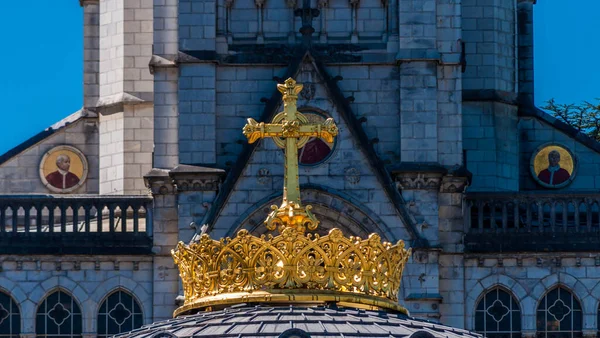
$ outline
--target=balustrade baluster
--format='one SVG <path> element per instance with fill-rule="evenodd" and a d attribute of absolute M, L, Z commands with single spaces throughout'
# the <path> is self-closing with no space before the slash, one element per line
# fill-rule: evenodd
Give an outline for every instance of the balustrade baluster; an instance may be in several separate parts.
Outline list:
<path fill-rule="evenodd" d="M 19 207 L 17 204 L 16 208 L 13 204 L 11 207 L 12 211 L 12 231 L 13 233 L 17 233 L 18 231 L 18 215 Z"/>
<path fill-rule="evenodd" d="M 121 210 L 121 231 L 123 232 L 127 232 L 127 216 L 128 204 L 123 204 L 120 206 Z"/>
<path fill-rule="evenodd" d="M 563 200 L 562 202 L 563 210 L 562 218 L 563 222 L 563 232 L 567 232 L 568 226 L 568 205 L 567 201 Z"/>
<path fill-rule="evenodd" d="M 25 233 L 29 233 L 30 231 L 30 213 L 31 205 L 27 204 L 25 204 L 24 209 L 24 229 Z"/>
<path fill-rule="evenodd" d="M 54 204 L 50 204 L 47 206 L 49 211 L 48 220 L 48 228 L 49 232 L 54 233 L 54 214 L 55 208 Z"/>
<path fill-rule="evenodd" d="M 464 204 L 465 206 L 464 218 L 465 224 L 465 232 L 467 232 L 471 230 L 472 224 L 471 219 L 472 219 L 471 215 L 472 211 L 472 201 L 470 200 L 465 200 Z"/>
<path fill-rule="evenodd" d="M 146 215 L 146 234 L 149 236 L 153 236 L 153 222 L 152 205 L 149 204 L 153 202 L 149 202 L 145 204 L 144 203 Z"/>
<path fill-rule="evenodd" d="M 0 210 L 0 232 L 4 233 L 5 231 L 6 233 L 6 206 L 2 206 L 2 207 Z"/>
<path fill-rule="evenodd" d="M 103 232 L 102 225 L 102 215 L 104 207 L 105 206 L 101 203 L 97 203 L 96 205 L 96 209 L 97 215 L 96 214 L 97 226 L 97 231 L 98 233 L 102 233 Z"/>
<path fill-rule="evenodd" d="M 114 233 L 115 231 L 115 227 L 114 223 L 115 215 L 114 210 L 116 207 L 116 205 L 112 203 L 110 204 L 108 204 L 109 214 L 109 231 L 110 233 Z"/>
<path fill-rule="evenodd" d="M 483 232 L 484 210 L 484 204 L 482 201 L 478 201 L 478 226 L 479 232 Z"/>
<path fill-rule="evenodd" d="M 574 223 L 575 231 L 578 232 L 579 232 L 580 220 L 579 208 L 579 204 L 578 202 L 574 200 L 573 202 L 574 204 Z"/>
<path fill-rule="evenodd" d="M 86 205 L 84 208 L 84 218 L 85 228 L 85 232 L 88 233 L 90 232 L 91 214 L 91 207 L 90 205 Z"/>
<path fill-rule="evenodd" d="M 556 220 L 556 203 L 555 201 L 551 201 L 550 210 L 550 222 L 551 232 L 555 232 Z"/>
<path fill-rule="evenodd" d="M 543 226 L 544 228 L 544 212 L 543 207 L 544 209 L 544 205 L 543 201 L 539 201 L 537 202 L 538 212 L 538 220 L 539 232 L 543 232 L 544 231 Z"/>
<path fill-rule="evenodd" d="M 78 226 L 78 217 L 79 205 L 80 204 L 76 203 L 72 205 L 73 211 L 72 220 L 73 226 L 73 230 L 71 230 L 75 233 L 79 231 Z"/>
<path fill-rule="evenodd" d="M 506 201 L 502 201 L 502 226 L 503 232 L 507 233 L 508 223 L 508 218 L 507 207 L 507 203 Z"/>
<path fill-rule="evenodd" d="M 527 231 L 531 231 L 532 229 L 532 214 L 530 201 L 526 201 L 526 227 Z"/>
<path fill-rule="evenodd" d="M 62 234 L 66 232 L 67 217 L 66 212 L 67 214 L 67 207 L 63 201 L 60 205 L 61 218 L 60 222 L 61 222 L 60 226 Z"/>
<path fill-rule="evenodd" d="M 35 203 L 36 213 L 36 231 L 38 234 L 42 232 L 43 212 L 43 208 L 44 208 L 43 204 L 37 203 L 36 205 Z"/>
<path fill-rule="evenodd" d="M 133 216 L 132 214 L 133 220 L 133 231 L 136 235 L 138 233 L 139 229 L 139 209 L 140 207 L 137 203 L 133 205 Z"/>
<path fill-rule="evenodd" d="M 514 200 L 514 216 L 513 214 L 514 222 L 514 227 L 517 232 L 520 227 L 520 218 L 519 211 L 520 201 L 518 200 Z"/>
<path fill-rule="evenodd" d="M 590 199 L 585 199 L 586 213 L 587 232 L 591 232 L 592 228 L 592 219 L 591 204 L 589 200 Z"/>

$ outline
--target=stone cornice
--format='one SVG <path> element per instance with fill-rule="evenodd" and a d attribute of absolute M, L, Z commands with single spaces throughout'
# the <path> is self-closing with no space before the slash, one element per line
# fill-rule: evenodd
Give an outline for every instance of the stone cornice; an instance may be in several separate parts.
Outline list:
<path fill-rule="evenodd" d="M 189 191 L 217 191 L 220 187 L 222 180 L 225 175 L 225 171 L 221 169 L 181 164 L 171 170 L 169 174 L 178 192 Z"/>
<path fill-rule="evenodd" d="M 462 193 L 467 186 L 471 175 L 464 167 L 458 167 L 449 169 L 437 163 L 416 163 L 404 162 L 390 169 L 391 174 L 399 190 L 427 190 L 438 191 L 444 193 Z"/>
<path fill-rule="evenodd" d="M 126 92 L 122 92 L 117 94 L 105 96 L 100 97 L 96 105 L 96 112 L 101 113 L 104 115 L 107 115 L 123 111 L 124 106 L 134 105 L 151 104 L 153 103 L 153 92 L 134 92 L 130 93 Z"/>
<path fill-rule="evenodd" d="M 173 194 L 177 192 L 198 191 L 215 191 L 219 190 L 222 180 L 225 175 L 225 171 L 221 169 L 181 164 L 172 169 L 164 169 L 154 168 L 143 177 L 146 185 L 151 191 L 153 195 L 160 195 Z"/>
<path fill-rule="evenodd" d="M 169 175 L 169 169 L 162 169 L 154 168 L 144 176 L 144 180 L 146 187 L 150 189 L 152 195 L 162 195 L 173 194 L 175 191 L 175 187 Z"/>
<path fill-rule="evenodd" d="M 177 55 L 153 55 L 149 63 L 149 70 L 151 74 L 155 74 L 154 73 L 157 68 L 178 68 L 177 61 L 176 62 Z"/>

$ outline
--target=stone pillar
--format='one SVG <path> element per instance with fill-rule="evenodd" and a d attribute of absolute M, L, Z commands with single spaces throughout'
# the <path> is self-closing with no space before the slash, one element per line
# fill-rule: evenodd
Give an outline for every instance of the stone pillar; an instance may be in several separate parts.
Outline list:
<path fill-rule="evenodd" d="M 99 136 L 100 146 L 99 158 L 100 170 L 100 194 L 142 194 L 146 192 L 142 176 L 152 168 L 153 136 L 153 102 L 154 82 L 148 66 L 152 55 L 153 33 L 153 2 L 149 0 L 134 1 L 104 0 L 100 2 L 100 40 L 99 95 L 97 110 L 100 114 Z"/>
<path fill-rule="evenodd" d="M 210 168 L 186 165 L 179 165 L 170 172 L 173 181 L 176 185 L 179 196 L 178 200 L 179 220 L 179 240 L 183 241 L 187 243 L 193 239 L 195 234 L 199 234 L 203 225 L 203 220 L 210 210 L 222 182 L 225 176 L 225 171 L 221 169 Z M 210 235 L 214 238 L 219 238 L 223 236 L 214 233 Z M 195 227 L 191 226 L 192 222 Z"/>
<path fill-rule="evenodd" d="M 175 187 L 169 175 L 169 171 L 162 169 L 154 169 L 143 177 L 147 186 L 151 191 L 154 199 L 152 212 L 153 226 L 153 269 L 153 321 L 167 320 L 173 317 L 180 283 L 179 272 L 170 254 L 171 249 L 175 248 L 178 240 L 177 225 L 178 221 L 177 198 Z"/>
<path fill-rule="evenodd" d="M 518 0 L 517 9 L 517 22 L 518 44 L 518 74 L 519 84 L 518 82 L 519 94 L 521 103 L 533 105 L 534 101 L 534 38 L 533 15 L 533 6 L 537 0 Z"/>
<path fill-rule="evenodd" d="M 167 2 L 157 3 L 154 8 L 154 54 L 150 63 L 150 69 L 154 77 L 154 168 L 174 168 L 179 162 L 179 145 L 178 128 L 179 122 L 178 99 L 178 79 L 179 73 L 175 61 L 178 51 L 178 1 L 168 1 Z"/>
<path fill-rule="evenodd" d="M 407 203 L 409 213 L 417 226 L 417 230 L 428 240 L 432 247 L 439 247 L 438 232 L 438 192 L 441 180 L 447 170 L 439 165 L 409 163 L 402 163 L 392 171 L 392 175 L 400 192 Z M 439 286 L 439 249 L 433 250 L 426 248 L 420 248 L 415 250 L 411 260 L 410 260 L 403 278 L 403 286 L 406 305 L 412 315 L 431 320 L 440 321 L 440 306 L 442 302 Z"/>
<path fill-rule="evenodd" d="M 516 15 L 515 1 L 496 0 L 488 1 L 471 1 L 462 3 L 462 39 L 466 45 L 466 70 L 463 75 L 463 90 L 477 90 L 484 89 L 515 93 L 517 84 L 515 55 L 516 45 L 515 19 Z"/>
<path fill-rule="evenodd" d="M 83 8 L 84 16 L 84 27 L 83 31 L 84 39 L 84 73 L 83 80 L 84 86 L 83 90 L 84 96 L 84 109 L 89 110 L 95 110 L 99 94 L 99 5 L 99 0 L 80 0 L 80 4 Z"/>

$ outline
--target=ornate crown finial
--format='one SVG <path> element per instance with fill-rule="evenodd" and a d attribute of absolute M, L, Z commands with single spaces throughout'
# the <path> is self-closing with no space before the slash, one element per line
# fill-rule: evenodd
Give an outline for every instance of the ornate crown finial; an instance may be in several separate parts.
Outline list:
<path fill-rule="evenodd" d="M 300 200 L 298 161 L 298 150 L 312 137 L 320 137 L 331 143 L 338 132 L 335 122 L 330 117 L 322 124 L 310 124 L 307 118 L 296 110 L 296 101 L 302 86 L 289 77 L 284 84 L 278 84 L 277 88 L 283 95 L 284 111 L 276 115 L 270 125 L 248 118 L 248 124 L 242 129 L 250 144 L 262 138 L 271 137 L 278 147 L 285 149 L 284 191 L 281 207 L 274 206 L 264 222 L 268 230 L 279 230 L 280 235 L 254 236 L 241 229 L 233 239 L 228 237 L 218 241 L 203 233 L 197 242 L 186 245 L 180 242 L 172 254 L 179 269 L 182 280 L 185 299 L 184 305 L 175 311 L 176 315 L 195 309 L 209 309 L 239 303 L 311 303 L 336 302 L 361 307 L 391 309 L 407 313 L 397 302 L 402 272 L 411 252 L 405 248 L 402 240 L 394 245 L 382 241 L 379 235 L 371 234 L 368 239 L 344 236 L 341 230 L 334 228 L 325 236 L 305 232 L 317 228 L 319 222 L 311 211 L 311 206 L 303 207 Z"/>

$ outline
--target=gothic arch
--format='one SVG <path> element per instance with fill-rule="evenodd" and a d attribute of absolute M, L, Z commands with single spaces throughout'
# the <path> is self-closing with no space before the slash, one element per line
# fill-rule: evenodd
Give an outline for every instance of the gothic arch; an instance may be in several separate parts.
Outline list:
<path fill-rule="evenodd" d="M 521 310 L 522 323 L 524 323 L 524 319 L 527 314 L 534 314 L 535 310 L 528 309 L 524 306 L 523 301 L 527 296 L 527 293 L 524 287 L 516 280 L 508 276 L 500 274 L 492 274 L 480 280 L 472 287 L 467 291 L 466 304 L 466 315 L 471 325 L 474 325 L 473 321 L 475 317 L 475 308 L 483 296 L 489 291 L 495 288 L 500 288 L 512 295 L 516 299 Z"/>
<path fill-rule="evenodd" d="M 569 290 L 582 305 L 584 314 L 595 313 L 597 309 L 592 309 L 591 306 L 584 306 L 583 300 L 590 295 L 590 293 L 586 286 L 571 275 L 563 272 L 548 275 L 539 281 L 532 289 L 530 295 L 535 302 L 537 310 L 537 305 L 549 291 L 559 286 L 562 286 Z"/>
<path fill-rule="evenodd" d="M 121 290 L 130 294 L 134 297 L 142 307 L 144 318 L 144 323 L 152 323 L 152 297 L 149 291 L 147 290 L 139 283 L 126 277 L 120 276 L 116 276 L 106 280 L 99 285 L 89 299 L 93 302 L 93 314 L 96 316 L 103 301 L 107 297 L 112 293 Z M 94 320 L 89 332 L 95 332 L 97 323 Z"/>
<path fill-rule="evenodd" d="M 58 277 L 53 277 L 38 285 L 36 289 L 47 282 L 57 280 L 59 283 L 61 279 L 65 279 L 62 284 L 51 286 L 53 284 L 47 284 L 50 288 L 46 289 L 42 297 L 35 302 L 33 317 L 31 318 L 35 319 L 38 311 L 40 307 L 47 299 L 51 295 L 55 292 L 59 291 L 64 293 L 71 297 L 71 298 L 77 305 L 81 312 L 82 328 L 82 333 L 86 332 L 86 328 L 85 323 L 89 321 L 89 314 L 86 315 L 86 312 L 81 299 L 76 296 L 74 288 L 68 288 L 74 285 L 81 291 L 76 291 L 81 295 L 82 289 L 73 281 L 63 276 Z M 32 320 L 30 325 L 31 327 L 31 332 L 36 332 L 37 336 L 36 320 Z M 84 293 L 85 298 L 87 301 L 87 294 Z"/>
<path fill-rule="evenodd" d="M 5 278 L 0 277 L 0 292 L 7 296 L 16 306 L 19 312 L 20 320 L 20 329 L 22 333 L 25 328 L 24 322 L 25 323 L 23 312 L 23 308 L 27 304 L 27 300 L 25 295 L 20 287 L 15 283 Z M 29 310 L 28 305 L 25 309 Z"/>
<path fill-rule="evenodd" d="M 394 242 L 398 240 L 389 229 L 388 225 L 383 222 L 377 214 L 367 208 L 359 201 L 343 193 L 330 188 L 313 184 L 301 186 L 301 197 L 304 205 L 309 204 L 313 207 L 312 211 L 325 227 L 329 231 L 328 225 L 334 224 L 339 228 L 346 230 L 346 234 L 367 238 L 370 233 L 376 232 L 380 234 L 383 240 Z M 251 233 L 258 234 L 266 233 L 266 229 L 261 227 L 264 219 L 270 210 L 270 206 L 280 204 L 281 192 L 265 197 L 237 219 L 234 224 L 239 224 L 236 228 L 232 228 L 228 231 L 227 236 L 232 236 L 241 229 L 248 229 Z"/>
<path fill-rule="evenodd" d="M 35 330 L 34 326 L 37 309 L 43 300 L 54 291 L 60 290 L 70 295 L 80 307 L 82 311 L 83 326 L 83 330 L 86 330 L 85 323 L 89 322 L 92 317 L 90 315 L 85 306 L 88 299 L 88 292 L 68 277 L 62 276 L 55 276 L 37 284 L 28 297 L 31 304 L 31 311 L 26 312 L 28 316 L 22 315 L 23 320 L 28 326 L 24 328 L 30 331 L 23 331 L 26 332 L 34 332 Z M 25 306 L 23 306 L 23 310 L 25 310 Z M 31 319 L 28 321 L 24 320 L 26 319 Z"/>

